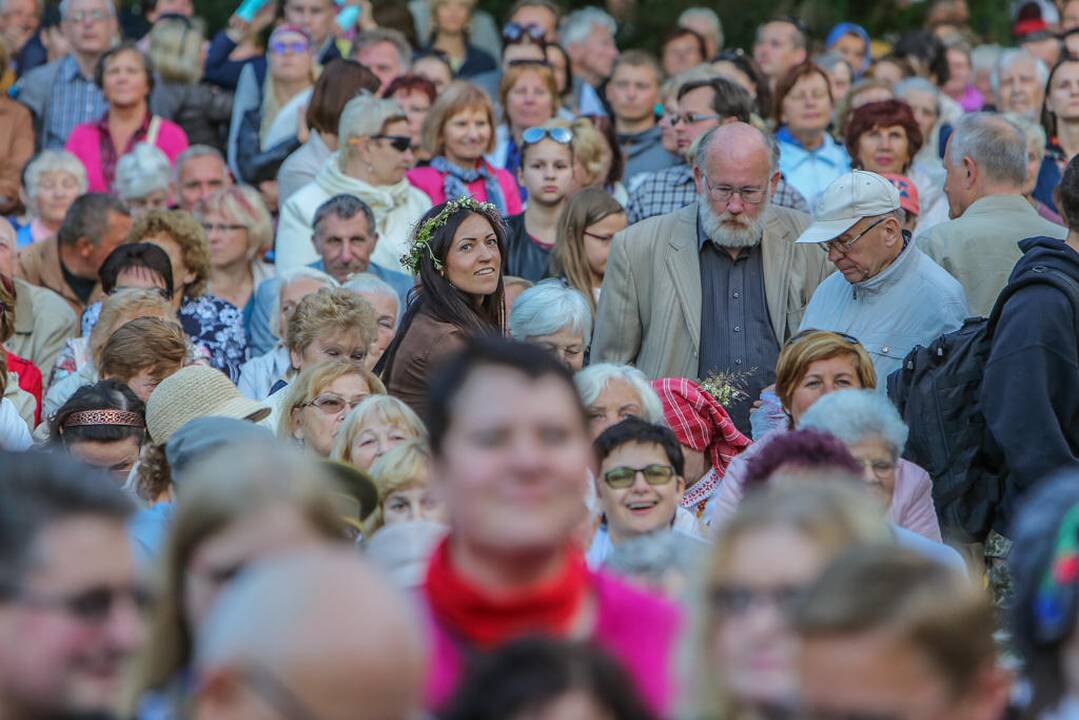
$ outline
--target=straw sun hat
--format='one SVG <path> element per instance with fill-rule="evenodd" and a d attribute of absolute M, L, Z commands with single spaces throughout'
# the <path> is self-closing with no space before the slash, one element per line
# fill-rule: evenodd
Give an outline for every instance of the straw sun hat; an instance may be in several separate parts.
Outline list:
<path fill-rule="evenodd" d="M 233 383 L 219 370 L 207 366 L 193 365 L 182 369 L 162 381 L 152 393 L 146 405 L 146 423 L 151 440 L 157 444 L 166 443 L 174 432 L 190 420 L 202 417 L 225 417 L 256 422 L 268 416 L 271 410 L 267 405 L 244 398 Z"/>

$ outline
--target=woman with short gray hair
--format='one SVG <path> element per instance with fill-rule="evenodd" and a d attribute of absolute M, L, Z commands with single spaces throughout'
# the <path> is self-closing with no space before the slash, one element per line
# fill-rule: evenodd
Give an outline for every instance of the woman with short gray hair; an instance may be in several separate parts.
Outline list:
<path fill-rule="evenodd" d="M 376 340 L 369 350 L 365 365 L 371 371 L 391 343 L 395 335 L 401 315 L 401 300 L 396 290 L 386 282 L 371 273 L 360 273 L 348 279 L 344 286 L 362 297 L 374 308 L 376 321 Z"/>
<path fill-rule="evenodd" d="M 426 194 L 412 186 L 404 176 L 414 163 L 409 123 L 403 109 L 394 101 L 382 99 L 364 93 L 349 101 L 340 116 L 337 135 L 338 149 L 322 167 L 313 181 L 294 193 L 283 205 L 276 247 L 276 263 L 283 270 L 310 263 L 319 259 L 312 242 L 314 213 L 326 201 L 339 194 L 352 195 L 373 209 L 376 226 L 367 230 L 379 236 L 370 260 L 383 269 L 405 272 L 400 259 L 407 251 L 411 229 L 432 205 Z"/>
<path fill-rule="evenodd" d="M 637 417 L 650 423 L 667 426 L 661 401 L 643 372 L 631 366 L 611 363 L 597 363 L 577 372 L 574 379 L 580 398 L 587 411 L 590 433 L 594 439 L 607 428 L 629 417 Z"/>
<path fill-rule="evenodd" d="M 273 281 L 277 283 L 277 292 L 269 321 L 271 331 L 276 338 L 284 338 L 288 320 L 299 301 L 308 295 L 324 288 L 340 287 L 335 279 L 322 271 L 303 266 L 283 273 Z M 289 352 L 282 339 L 279 339 L 274 347 L 264 354 L 250 359 L 241 366 L 237 385 L 240 392 L 249 399 L 260 401 L 269 397 L 273 384 L 289 375 L 292 368 Z"/>
<path fill-rule="evenodd" d="M 581 370 L 584 364 L 585 353 L 590 343 L 593 323 L 591 309 L 587 300 L 578 290 L 566 287 L 559 281 L 553 280 L 540 283 L 524 291 L 514 302 L 508 321 L 510 335 L 515 339 L 537 345 L 554 353 L 572 371 Z"/>
<path fill-rule="evenodd" d="M 885 395 L 869 390 L 847 389 L 828 394 L 820 398 L 801 415 L 798 428 L 822 430 L 838 438 L 864 466 L 864 477 L 868 484 L 888 505 L 888 518 L 892 523 L 937 542 L 941 541 L 939 523 L 932 498 L 932 482 L 925 470 L 901 457 L 909 432 L 898 412 Z"/>
<path fill-rule="evenodd" d="M 168 157 L 158 148 L 147 143 L 138 143 L 132 151 L 119 158 L 116 169 L 116 191 L 131 211 L 132 219 L 136 220 L 150 210 L 168 208 L 171 171 Z"/>
<path fill-rule="evenodd" d="M 87 191 L 88 183 L 86 171 L 81 161 L 75 155 L 63 150 L 45 150 L 39 154 L 28 164 L 23 172 L 24 176 L 23 200 L 27 210 L 28 222 L 18 228 L 16 244 L 19 249 L 57 234 L 73 201 Z"/>

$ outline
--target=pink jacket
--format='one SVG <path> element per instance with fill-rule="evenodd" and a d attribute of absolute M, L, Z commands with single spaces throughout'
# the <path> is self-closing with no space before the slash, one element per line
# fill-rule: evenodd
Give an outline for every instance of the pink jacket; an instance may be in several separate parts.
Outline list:
<path fill-rule="evenodd" d="M 407 173 L 407 179 L 414 186 L 428 195 L 434 205 L 445 202 L 446 198 L 443 186 L 443 173 L 431 167 L 417 167 Z M 519 214 L 524 210 L 516 181 L 510 173 L 502 169 L 493 168 L 496 174 L 496 178 L 501 188 L 505 202 L 504 215 L 510 216 Z M 482 179 L 467 184 L 467 188 L 475 199 L 482 202 L 487 201 L 486 191 Z"/>
<path fill-rule="evenodd" d="M 675 698 L 674 669 L 681 619 L 678 609 L 667 601 L 631 586 L 616 578 L 601 572 L 592 573 L 594 595 L 596 604 L 596 623 L 591 640 L 606 651 L 624 667 L 647 705 L 661 717 L 670 716 Z M 427 673 L 425 705 L 433 711 L 443 708 L 456 689 L 464 664 L 464 658 L 451 630 L 440 625 L 428 610 L 429 646 L 431 651 Z"/>
<path fill-rule="evenodd" d="M 103 169 L 101 146 L 101 132 L 98 121 L 79 125 L 74 128 L 65 145 L 65 149 L 79 158 L 86 170 L 88 182 L 88 190 L 92 192 L 109 192 L 113 189 L 107 186 Z M 188 139 L 185 132 L 176 124 L 162 118 L 160 124 L 155 146 L 164 152 L 172 166 L 177 158 L 188 146 Z M 117 151 L 118 158 L 131 148 Z"/>
<path fill-rule="evenodd" d="M 932 482 L 926 471 L 919 466 L 904 459 L 899 459 L 896 482 L 887 517 L 890 522 L 936 542 L 943 541 L 932 497 Z M 786 431 L 776 430 L 766 435 L 732 460 L 720 484 L 719 490 L 713 497 L 705 511 L 706 520 L 713 525 L 723 521 L 733 515 L 745 493 L 746 470 L 749 460 L 773 439 Z"/>

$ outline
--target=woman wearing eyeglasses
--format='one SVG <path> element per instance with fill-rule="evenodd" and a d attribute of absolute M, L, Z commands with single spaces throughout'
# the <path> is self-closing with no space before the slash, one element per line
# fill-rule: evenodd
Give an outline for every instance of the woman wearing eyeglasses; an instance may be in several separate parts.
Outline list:
<path fill-rule="evenodd" d="M 516 174 L 530 199 L 524 212 L 507 218 L 506 274 L 537 282 L 550 274 L 550 255 L 560 237 L 558 233 L 559 222 L 573 179 L 572 133 L 565 121 L 553 120 L 537 127 L 530 127 L 521 134 L 520 167 Z"/>
<path fill-rule="evenodd" d="M 367 370 L 346 360 L 330 360 L 317 363 L 304 370 L 289 387 L 284 406 L 281 410 L 278 428 L 279 437 L 294 441 L 310 452 L 322 457 L 329 457 L 345 418 L 362 400 L 373 395 L 385 394 L 385 388 L 382 382 Z"/>
<path fill-rule="evenodd" d="M 276 264 L 281 271 L 320 259 L 311 241 L 315 211 L 326 201 L 339 194 L 352 195 L 367 204 L 374 213 L 378 240 L 370 260 L 383 268 L 405 272 L 399 258 L 407 251 L 408 240 L 412 227 L 431 206 L 430 199 L 406 180 L 406 173 L 414 163 L 410 125 L 405 112 L 395 101 L 360 95 L 349 101 L 341 114 L 338 132 L 338 150 L 322 167 L 313 181 L 296 192 L 283 206 L 277 239 Z"/>

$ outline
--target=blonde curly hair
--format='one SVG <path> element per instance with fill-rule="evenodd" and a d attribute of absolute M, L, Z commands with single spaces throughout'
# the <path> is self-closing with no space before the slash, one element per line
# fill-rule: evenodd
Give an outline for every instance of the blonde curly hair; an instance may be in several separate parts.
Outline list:
<path fill-rule="evenodd" d="M 153 210 L 144 215 L 134 223 L 125 241 L 127 243 L 143 242 L 154 236 L 163 235 L 177 243 L 181 249 L 182 263 L 195 277 L 191 282 L 178 289 L 183 298 L 198 298 L 204 293 L 211 273 L 211 261 L 208 243 L 204 230 L 191 214 L 182 210 Z M 178 285 L 182 280 L 182 274 L 174 270 L 174 280 Z"/>
<path fill-rule="evenodd" d="M 369 303 L 355 293 L 341 288 L 325 288 L 304 297 L 296 306 L 286 328 L 286 346 L 291 352 L 301 353 L 319 337 L 342 332 L 360 330 L 368 347 L 375 342 L 377 336 L 375 312 Z"/>

